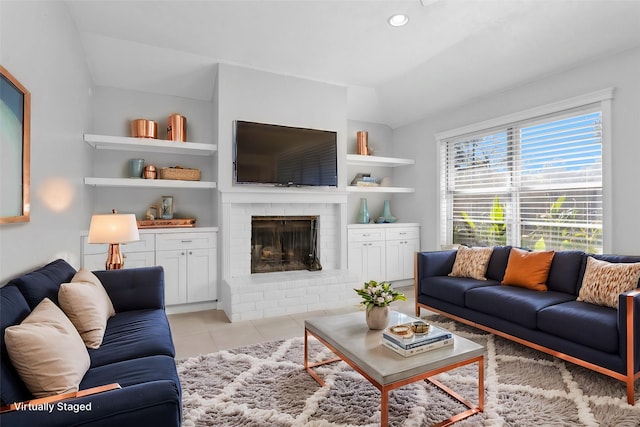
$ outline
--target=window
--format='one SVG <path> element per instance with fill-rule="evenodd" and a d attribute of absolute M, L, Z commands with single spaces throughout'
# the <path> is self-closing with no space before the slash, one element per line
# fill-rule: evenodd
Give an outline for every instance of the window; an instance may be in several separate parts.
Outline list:
<path fill-rule="evenodd" d="M 537 250 L 562 250 L 575 249 L 593 253 L 603 253 L 603 103 L 597 102 L 554 112 L 508 121 L 482 129 L 455 135 L 455 131 L 439 136 L 441 155 L 441 243 L 477 246 L 512 245 Z"/>

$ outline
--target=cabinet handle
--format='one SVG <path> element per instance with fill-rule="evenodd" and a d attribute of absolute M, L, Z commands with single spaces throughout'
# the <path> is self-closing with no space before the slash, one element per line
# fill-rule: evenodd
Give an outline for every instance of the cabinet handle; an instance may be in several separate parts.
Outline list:
<path fill-rule="evenodd" d="M 191 240 L 181 240 L 182 243 L 190 243 L 193 241 Z"/>
<path fill-rule="evenodd" d="M 370 233 L 363 233 L 362 236 L 365 237 L 369 237 L 370 235 Z"/>
<path fill-rule="evenodd" d="M 406 232 L 399 232 L 399 235 L 405 235 L 408 233 Z"/>
<path fill-rule="evenodd" d="M 185 254 L 185 252 L 181 252 L 181 255 L 184 256 Z"/>
<path fill-rule="evenodd" d="M 189 251 L 189 255 L 192 255 L 194 253 L 191 251 Z"/>

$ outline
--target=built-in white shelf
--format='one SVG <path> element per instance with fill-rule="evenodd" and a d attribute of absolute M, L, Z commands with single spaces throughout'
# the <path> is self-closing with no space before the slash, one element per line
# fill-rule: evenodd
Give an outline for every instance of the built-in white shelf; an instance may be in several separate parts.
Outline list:
<path fill-rule="evenodd" d="M 414 193 L 416 188 L 404 187 L 398 187 L 366 186 L 347 186 L 346 188 L 348 192 L 373 193 Z"/>
<path fill-rule="evenodd" d="M 367 166 L 371 166 L 392 167 L 414 165 L 415 163 L 415 159 L 408 159 L 387 157 L 373 156 L 369 156 L 353 154 L 347 154 L 347 165 Z"/>
<path fill-rule="evenodd" d="M 216 182 L 202 181 L 191 181 L 179 180 L 157 179 L 127 178 L 113 178 L 91 177 L 84 177 L 84 184 L 97 187 L 115 187 L 138 188 L 174 188 L 197 189 L 212 189 L 216 188 Z"/>
<path fill-rule="evenodd" d="M 134 151 L 164 153 L 206 156 L 212 156 L 217 150 L 217 145 L 191 142 L 183 142 L 143 138 L 125 137 L 104 135 L 84 134 L 84 141 L 95 149 L 101 149 L 125 151 Z"/>

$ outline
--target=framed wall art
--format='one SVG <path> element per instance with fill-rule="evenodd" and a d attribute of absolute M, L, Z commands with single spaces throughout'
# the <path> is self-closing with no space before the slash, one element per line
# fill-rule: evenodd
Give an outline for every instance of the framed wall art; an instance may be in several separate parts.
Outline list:
<path fill-rule="evenodd" d="M 10 73 L 0 64 L 0 224 L 26 222 L 30 220 L 30 92 Z"/>

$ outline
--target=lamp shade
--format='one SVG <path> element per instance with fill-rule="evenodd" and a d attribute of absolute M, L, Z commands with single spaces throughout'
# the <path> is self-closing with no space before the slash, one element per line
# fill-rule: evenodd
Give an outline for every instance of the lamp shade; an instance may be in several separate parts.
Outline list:
<path fill-rule="evenodd" d="M 111 244 L 117 244 L 138 241 L 140 240 L 135 214 L 120 214 L 114 213 L 112 214 L 101 214 L 92 216 L 89 230 L 88 243 Z"/>

